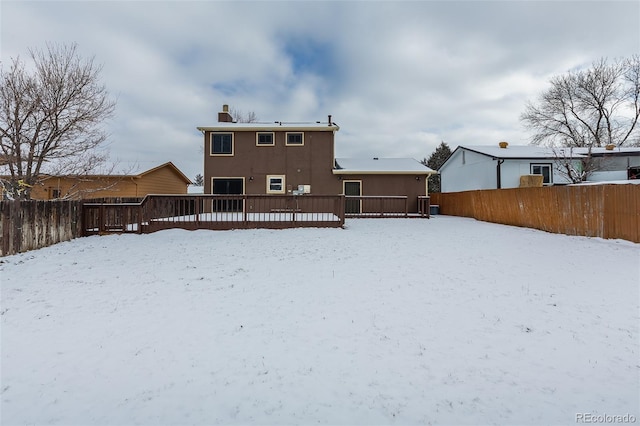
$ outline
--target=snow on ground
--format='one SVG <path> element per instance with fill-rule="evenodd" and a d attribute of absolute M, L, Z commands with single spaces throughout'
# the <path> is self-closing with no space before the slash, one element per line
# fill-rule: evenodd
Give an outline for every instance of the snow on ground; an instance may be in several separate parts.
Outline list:
<path fill-rule="evenodd" d="M 170 230 L 147 235 L 120 235 L 83 238 L 39 250 L 0 259 L 1 289 L 1 423 L 79 425 L 262 424 L 575 424 L 577 415 L 630 415 L 640 421 L 639 301 L 640 246 L 626 241 L 566 236 L 439 215 L 432 219 L 348 219 L 346 229 L 199 231 Z"/>

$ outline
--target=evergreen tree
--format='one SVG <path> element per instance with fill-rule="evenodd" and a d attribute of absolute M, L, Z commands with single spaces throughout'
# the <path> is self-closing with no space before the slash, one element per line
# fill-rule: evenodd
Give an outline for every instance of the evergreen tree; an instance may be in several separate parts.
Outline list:
<path fill-rule="evenodd" d="M 448 144 L 443 141 L 441 143 L 429 157 L 428 159 L 423 159 L 422 163 L 428 167 L 432 169 L 437 171 L 444 163 L 451 154 L 452 152 Z M 428 183 L 428 189 L 429 193 L 441 192 L 440 175 L 430 175 Z"/>
<path fill-rule="evenodd" d="M 193 184 L 196 186 L 204 186 L 204 176 L 203 178 L 202 174 L 197 174 L 194 179 Z"/>

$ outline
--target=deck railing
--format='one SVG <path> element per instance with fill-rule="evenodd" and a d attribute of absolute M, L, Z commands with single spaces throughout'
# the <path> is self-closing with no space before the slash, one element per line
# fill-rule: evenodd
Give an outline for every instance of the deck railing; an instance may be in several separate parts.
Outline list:
<path fill-rule="evenodd" d="M 345 196 L 345 216 L 351 218 L 359 217 L 360 218 L 378 218 L 401 217 L 429 217 L 429 196 L 418 196 L 418 211 L 409 211 L 409 200 L 407 196 Z"/>
<path fill-rule="evenodd" d="M 299 196 L 279 195 L 148 195 L 139 203 L 84 203 L 83 228 L 86 235 L 114 232 L 125 232 L 146 233 L 168 228 L 201 229 L 275 228 L 306 227 L 340 227 L 344 225 L 344 197 L 339 195 L 305 195 Z"/>
<path fill-rule="evenodd" d="M 126 203 L 88 202 L 83 204 L 83 229 L 85 235 L 115 232 L 146 233 L 168 228 L 199 229 L 217 229 L 316 227 L 340 227 L 344 225 L 345 217 L 429 217 L 429 197 L 418 197 L 418 212 L 408 212 L 408 198 L 404 196 L 359 196 L 325 195 L 226 195 L 198 194 L 196 195 L 148 195 L 142 201 Z"/>

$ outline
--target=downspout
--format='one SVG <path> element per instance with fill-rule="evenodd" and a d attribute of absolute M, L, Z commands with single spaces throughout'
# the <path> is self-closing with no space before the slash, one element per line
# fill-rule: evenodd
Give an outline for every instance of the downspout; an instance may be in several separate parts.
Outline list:
<path fill-rule="evenodd" d="M 497 189 L 501 189 L 501 164 L 506 160 L 502 159 L 497 159 L 496 173 L 497 175 Z"/>
<path fill-rule="evenodd" d="M 133 177 L 130 178 L 135 188 L 135 198 L 139 198 L 138 191 L 138 185 L 136 181 L 135 182 L 135 177 L 131 176 Z"/>

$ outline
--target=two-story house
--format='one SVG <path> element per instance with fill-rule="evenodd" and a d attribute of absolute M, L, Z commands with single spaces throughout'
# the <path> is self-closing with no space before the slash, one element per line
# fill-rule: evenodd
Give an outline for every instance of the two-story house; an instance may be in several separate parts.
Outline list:
<path fill-rule="evenodd" d="M 204 167 L 205 193 L 222 194 L 292 194 L 301 185 L 305 185 L 306 191 L 321 195 L 340 194 L 340 183 L 331 173 L 334 163 L 334 135 L 340 128 L 329 120 L 324 123 L 234 123 L 226 105 L 218 115 L 218 122 L 215 126 L 197 127 L 204 135 L 205 149 Z"/>
<path fill-rule="evenodd" d="M 225 104 L 216 125 L 197 127 L 204 134 L 204 194 L 294 194 L 382 196 L 407 196 L 410 200 L 410 211 L 417 212 L 418 205 L 417 197 L 427 195 L 427 177 L 435 172 L 413 159 L 371 159 L 367 161 L 335 158 L 335 135 L 339 128 L 328 115 L 327 122 L 295 123 L 276 122 L 270 123 L 236 123 L 230 113 Z"/>

